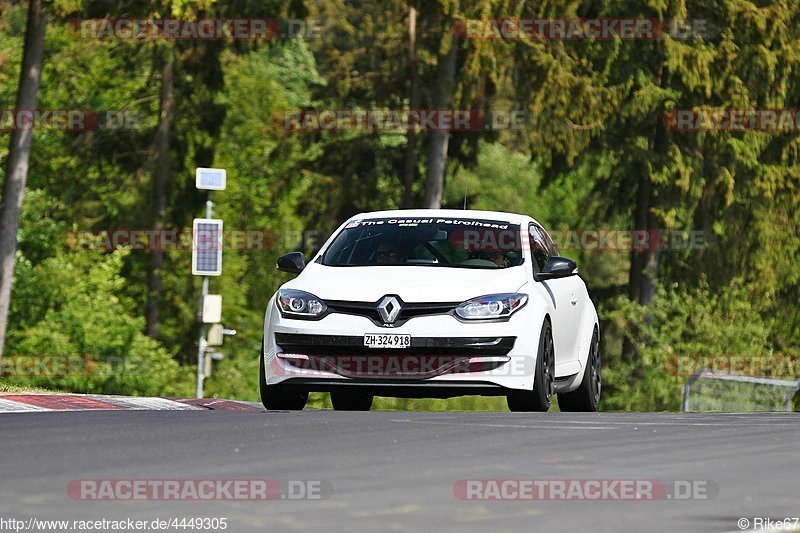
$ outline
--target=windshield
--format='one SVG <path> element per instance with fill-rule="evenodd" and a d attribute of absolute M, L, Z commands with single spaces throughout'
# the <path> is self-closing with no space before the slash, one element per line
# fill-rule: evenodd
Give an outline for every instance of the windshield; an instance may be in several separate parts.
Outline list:
<path fill-rule="evenodd" d="M 440 218 L 412 219 L 385 218 L 381 219 L 363 219 L 350 221 L 334 240 L 323 256 L 322 263 L 329 266 L 431 266 L 488 269 L 506 268 L 519 265 L 523 262 L 519 225 L 494 220 Z"/>

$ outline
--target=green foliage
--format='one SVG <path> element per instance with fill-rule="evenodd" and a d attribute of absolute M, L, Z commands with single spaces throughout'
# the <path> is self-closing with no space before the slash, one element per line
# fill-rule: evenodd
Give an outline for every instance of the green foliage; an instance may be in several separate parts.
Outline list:
<path fill-rule="evenodd" d="M 119 251 L 101 258 L 90 252 L 59 253 L 34 266 L 20 256 L 15 281 L 15 296 L 12 313 L 12 333 L 6 353 L 18 356 L 53 356 L 57 358 L 81 357 L 88 359 L 79 372 L 73 374 L 29 376 L 24 382 L 37 386 L 47 386 L 76 391 L 142 395 L 183 395 L 191 393 L 192 371 L 179 366 L 162 346 L 142 333 L 143 321 L 132 304 L 119 296 L 126 280 L 119 275 L 125 252 Z"/>
<path fill-rule="evenodd" d="M 772 306 L 770 301 L 751 301 L 749 288 L 740 280 L 736 280 L 723 291 L 715 291 L 706 282 L 692 288 L 673 283 L 669 288 L 661 287 L 655 299 L 647 309 L 637 305 L 622 297 L 610 300 L 598 311 L 607 323 L 604 332 L 605 337 L 618 338 L 625 335 L 628 324 L 640 324 L 637 337 L 633 339 L 643 357 L 643 372 L 635 370 L 639 367 L 619 358 L 619 348 L 609 344 L 606 338 L 603 343 L 604 363 L 604 410 L 676 410 L 680 408 L 681 388 L 690 371 L 683 362 L 717 361 L 723 367 L 736 357 L 750 355 L 767 357 L 773 354 L 770 336 L 777 320 L 764 312 Z"/>
<path fill-rule="evenodd" d="M 39 190 L 30 191 L 23 215 L 23 226 L 17 263 L 6 357 L 11 359 L 18 358 L 40 357 L 54 361 L 54 365 L 41 371 L 27 372 L 24 365 L 7 378 L 12 383 L 77 391 L 143 395 L 183 395 L 191 393 L 192 371 L 178 365 L 163 346 L 142 334 L 143 320 L 133 302 L 125 297 L 123 289 L 128 281 L 120 274 L 127 251 L 121 250 L 106 255 L 83 251 L 65 252 L 63 245 L 66 233 L 58 230 L 63 226 L 44 215 L 48 209 L 57 204 Z M 32 249 L 41 258 L 35 264 L 22 254 Z M 71 371 L 58 371 L 66 360 Z"/>
<path fill-rule="evenodd" d="M 83 372 L 67 376 L 6 377 L 0 387 L 35 386 L 87 392 L 191 395 L 197 331 L 196 308 L 201 282 L 189 274 L 189 250 L 167 252 L 160 338 L 156 341 L 143 335 L 149 255 L 142 251 L 90 252 L 67 247 L 69 231 L 112 228 L 145 229 L 151 226 L 153 149 L 160 91 L 158 59 L 166 49 L 177 58 L 167 225 L 171 229 L 187 228 L 204 207 L 205 194 L 193 189 L 196 166 L 227 167 L 229 189 L 214 196 L 226 229 L 260 232 L 264 241 L 254 249 L 226 249 L 222 276 L 211 281 L 211 292 L 224 294 L 224 324 L 239 332 L 221 348 L 225 355 L 206 384 L 210 395 L 256 400 L 263 312 L 270 295 L 287 277 L 273 268 L 279 254 L 298 249 L 311 254 L 340 222 L 357 212 L 399 206 L 407 136 L 396 132 L 287 131 L 282 117 L 302 109 L 405 109 L 411 92 L 406 48 L 408 3 L 325 0 L 248 3 L 185 0 L 135 6 L 131 16 L 228 17 L 306 16 L 324 21 L 320 39 L 255 42 L 149 42 L 79 39 L 68 26 L 67 16 L 112 16 L 78 0 L 57 1 L 47 33 L 39 106 L 44 109 L 130 110 L 136 114 L 135 129 L 86 132 L 35 131 L 13 294 L 7 354 L 74 355 L 86 359 Z M 528 3 L 504 0 L 418 1 L 417 56 L 421 108 L 430 108 L 440 85 L 437 58 L 452 46 L 452 20 L 464 17 L 713 19 L 720 29 L 710 38 L 627 41 L 460 40 L 453 103 L 455 109 L 524 109 L 529 122 L 523 131 L 453 133 L 443 199 L 448 207 L 462 207 L 466 183 L 468 208 L 528 213 L 552 230 L 631 229 L 636 223 L 636 204 L 644 198 L 649 228 L 702 230 L 710 244 L 703 249 L 658 252 L 658 294 L 645 309 L 626 296 L 631 258 L 628 253 L 562 248 L 561 254 L 576 259 L 600 313 L 606 384 L 603 409 L 677 409 L 683 380 L 669 369 L 676 355 L 800 354 L 800 138 L 797 132 L 723 131 L 679 132 L 665 127 L 664 115 L 675 109 L 799 109 L 798 5 L 782 2 L 759 4 L 725 0 Z M 0 0 L 0 110 L 14 107 L 25 27 L 26 5 Z M 376 400 L 381 409 L 504 409 L 503 398 L 445 400 Z M 426 165 L 427 131 L 418 135 L 415 192 L 419 198 Z M 0 130 L 0 179 L 4 176 L 10 133 Z M 638 348 L 636 361 L 621 356 L 625 337 Z M 309 405 L 330 408 L 329 395 L 317 394 Z M 301 237 L 310 231 L 316 242 Z"/>

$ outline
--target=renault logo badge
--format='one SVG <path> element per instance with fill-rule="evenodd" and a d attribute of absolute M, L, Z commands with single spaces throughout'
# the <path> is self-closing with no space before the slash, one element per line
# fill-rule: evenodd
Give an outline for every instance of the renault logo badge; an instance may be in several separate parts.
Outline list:
<path fill-rule="evenodd" d="M 394 296 L 385 296 L 378 304 L 377 309 L 380 316 L 384 323 L 390 324 L 395 322 L 401 310 L 401 306 L 399 300 Z"/>

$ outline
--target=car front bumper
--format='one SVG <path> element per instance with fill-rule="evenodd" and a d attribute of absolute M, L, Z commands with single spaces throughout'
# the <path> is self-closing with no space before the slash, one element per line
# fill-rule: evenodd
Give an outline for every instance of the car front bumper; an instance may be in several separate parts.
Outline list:
<path fill-rule="evenodd" d="M 331 391 L 347 388 L 367 389 L 378 395 L 420 397 L 447 397 L 468 394 L 494 395 L 507 394 L 511 389 L 532 389 L 539 329 L 535 327 L 531 309 L 524 308 L 504 321 L 470 322 L 462 321 L 449 314 L 416 317 L 394 328 L 379 327 L 366 317 L 336 313 L 329 314 L 320 320 L 300 320 L 283 317 L 271 301 L 265 321 L 264 340 L 264 362 L 268 385 L 278 385 L 312 391 Z M 409 334 L 412 340 L 410 348 L 373 350 L 363 346 L 364 334 Z"/>

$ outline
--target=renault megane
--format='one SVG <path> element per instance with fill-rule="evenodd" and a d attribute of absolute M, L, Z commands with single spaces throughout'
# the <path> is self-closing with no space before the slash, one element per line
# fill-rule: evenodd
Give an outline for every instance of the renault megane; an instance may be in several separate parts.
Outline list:
<path fill-rule="evenodd" d="M 369 410 L 374 396 L 447 398 L 458 395 L 504 395 L 512 411 L 548 411 L 555 393 L 562 411 L 596 411 L 602 390 L 598 316 L 574 261 L 559 256 L 551 237 L 537 221 L 526 215 L 468 210 L 403 210 L 359 214 L 344 222 L 307 264 L 299 251 L 280 256 L 277 268 L 298 276 L 281 286 L 266 307 L 260 368 L 261 400 L 267 409 L 303 409 L 310 391 L 330 392 L 335 410 Z"/>

